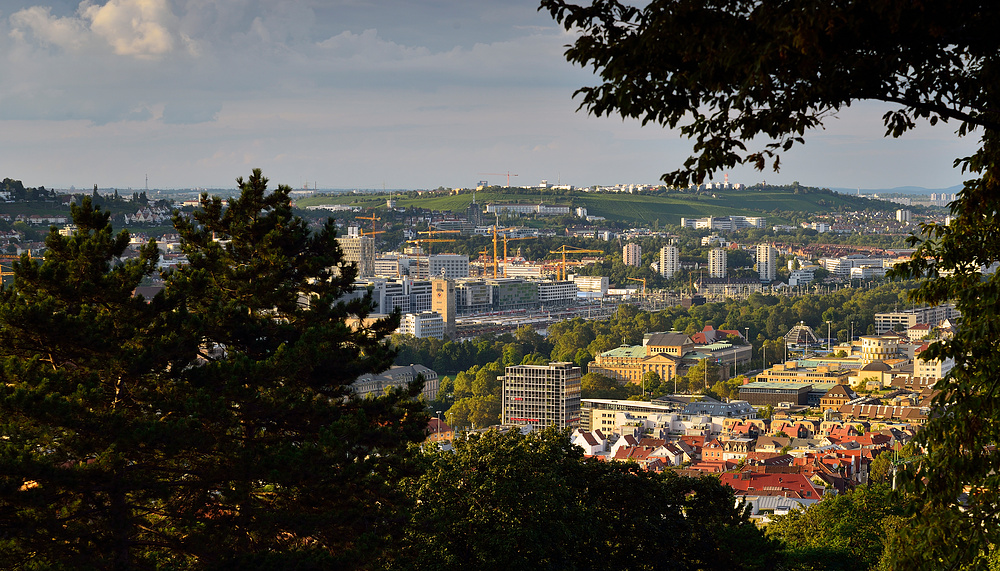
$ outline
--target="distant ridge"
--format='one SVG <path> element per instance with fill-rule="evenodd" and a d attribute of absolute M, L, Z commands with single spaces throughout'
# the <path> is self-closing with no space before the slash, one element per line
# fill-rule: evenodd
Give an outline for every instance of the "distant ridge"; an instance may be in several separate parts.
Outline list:
<path fill-rule="evenodd" d="M 869 188 L 861 188 L 861 194 L 884 193 L 913 194 L 926 194 L 946 192 L 947 193 L 956 193 L 963 189 L 963 185 L 959 184 L 947 188 L 929 189 L 923 187 L 913 186 L 905 186 L 890 188 L 873 189 Z M 831 187 L 831 190 L 843 194 L 857 194 L 858 188 L 847 188 Z"/>

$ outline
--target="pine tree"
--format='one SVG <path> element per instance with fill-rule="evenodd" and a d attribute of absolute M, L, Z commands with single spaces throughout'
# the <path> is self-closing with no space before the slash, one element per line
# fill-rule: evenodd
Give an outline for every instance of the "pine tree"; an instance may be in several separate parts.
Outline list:
<path fill-rule="evenodd" d="M 138 257 L 124 263 L 117 261 L 129 244 L 128 233 L 113 234 L 108 213 L 99 211 L 86 196 L 81 206 L 71 207 L 77 232 L 70 238 L 51 231 L 46 240 L 47 248 L 43 262 L 23 256 L 15 266 L 14 284 L 0 294 L 0 477 L 0 566 L 7 568 L 130 568 L 142 563 L 136 556 L 138 546 L 155 540 L 142 531 L 149 514 L 147 502 L 160 488 L 160 460 L 166 452 L 161 443 L 173 441 L 169 423 L 158 419 L 156 373 L 169 368 L 181 343 L 170 342 L 163 334 L 171 319 L 158 319 L 161 314 L 170 315 L 163 296 L 148 303 L 132 294 L 141 279 L 153 272 L 159 255 L 155 243 L 144 245 Z"/>
<path fill-rule="evenodd" d="M 361 374 L 387 369 L 395 351 L 381 341 L 399 322 L 395 317 L 352 329 L 349 317 L 368 324 L 369 300 L 337 301 L 350 288 L 356 270 L 344 261 L 330 221 L 316 233 L 292 213 L 287 185 L 268 193 L 266 180 L 257 169 L 231 202 L 202 196 L 202 209 L 191 218 L 174 218 L 189 264 L 168 276 L 164 292 L 148 303 L 132 293 L 141 280 L 156 271 L 157 245 L 148 243 L 136 260 L 119 262 L 129 242 L 128 233 L 113 234 L 108 216 L 86 200 L 72 211 L 78 230 L 72 238 L 50 233 L 44 262 L 21 259 L 13 286 L 0 295 L 0 552 L 0 567 L 131 569 L 142 568 L 342 568 L 364 565 L 374 557 L 373 547 L 397 532 L 399 498 L 391 483 L 395 473 L 406 468 L 404 449 L 422 436 L 427 421 L 415 397 L 419 386 L 371 399 L 355 399 L 347 386 Z"/>
<path fill-rule="evenodd" d="M 330 220 L 315 234 L 302 219 L 292 215 L 287 185 L 270 192 L 258 169 L 248 180 L 237 179 L 242 195 L 227 204 L 204 195 L 193 219 L 174 218 L 189 264 L 173 274 L 166 289 L 186 308 L 191 335 L 198 338 L 201 365 L 187 368 L 181 376 L 187 395 L 184 413 L 200 424 L 205 436 L 193 445 L 184 470 L 193 475 L 165 507 L 187 549 L 205 563 L 256 567 L 271 562 L 284 567 L 292 559 L 340 566 L 357 565 L 365 556 L 364 541 L 375 541 L 392 528 L 380 525 L 395 503 L 387 478 L 408 443 L 422 439 L 427 418 L 413 399 L 420 387 L 374 399 L 350 398 L 348 385 L 363 373 L 382 371 L 391 365 L 395 351 L 381 340 L 398 325 L 398 318 L 381 320 L 355 331 L 346 322 L 352 316 L 363 322 L 370 310 L 370 301 L 336 302 L 350 288 L 357 270 L 344 261 Z"/>

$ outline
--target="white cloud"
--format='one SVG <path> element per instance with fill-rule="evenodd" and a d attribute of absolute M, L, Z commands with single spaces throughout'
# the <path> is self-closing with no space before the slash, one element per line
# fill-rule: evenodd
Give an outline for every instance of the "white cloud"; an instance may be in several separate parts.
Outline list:
<path fill-rule="evenodd" d="M 56 46 L 68 52 L 79 52 L 102 45 L 110 47 L 116 55 L 145 59 L 158 58 L 173 51 L 178 41 L 176 31 L 178 22 L 171 9 L 169 0 L 110 0 L 102 5 L 92 4 L 86 0 L 79 5 L 75 15 L 61 17 L 53 15 L 51 7 L 33 6 L 14 12 L 9 19 L 11 37 L 24 44 L 36 43 L 45 46 Z M 187 45 L 188 52 L 192 53 L 191 46 Z"/>
<path fill-rule="evenodd" d="M 80 15 L 90 22 L 90 29 L 112 46 L 116 54 L 145 58 L 154 58 L 172 52 L 175 42 L 174 31 L 178 22 L 171 10 L 168 0 L 111 0 L 102 6 L 90 5 L 85 2 L 80 5 Z"/>
<path fill-rule="evenodd" d="M 34 39 L 43 44 L 57 46 L 66 50 L 75 51 L 81 49 L 87 42 L 89 38 L 89 33 L 84 24 L 79 18 L 67 17 L 54 17 L 49 7 L 34 6 L 14 13 L 10 16 L 11 31 L 10 36 L 23 42 L 28 40 L 26 32 L 30 32 Z"/>

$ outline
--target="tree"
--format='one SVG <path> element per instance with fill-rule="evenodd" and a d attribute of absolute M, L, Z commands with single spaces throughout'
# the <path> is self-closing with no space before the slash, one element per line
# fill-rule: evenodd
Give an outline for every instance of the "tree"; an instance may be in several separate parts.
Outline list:
<path fill-rule="evenodd" d="M 343 264 L 331 219 L 315 234 L 302 219 L 292 215 L 287 185 L 268 192 L 266 180 L 256 168 L 249 179 L 237 178 L 242 193 L 224 207 L 221 199 L 204 196 L 193 218 L 174 217 L 189 263 L 171 276 L 168 286 L 190 315 L 190 327 L 200 342 L 199 356 L 206 364 L 187 369 L 182 379 L 189 393 L 188 414 L 200 420 L 209 438 L 195 443 L 186 468 L 197 475 L 165 509 L 185 535 L 185 544 L 203 559 L 252 566 L 279 553 L 293 559 L 328 556 L 341 564 L 353 564 L 354 548 L 386 531 L 375 524 L 396 503 L 384 477 L 408 441 L 421 441 L 427 418 L 413 399 L 420 387 L 374 399 L 351 399 L 349 386 L 360 374 L 388 369 L 395 353 L 380 341 L 397 326 L 398 316 L 353 331 L 346 322 L 349 316 L 364 318 L 370 310 L 370 300 L 337 302 L 351 288 L 355 267 Z M 192 515 L 212 513 L 211 519 Z"/>
<path fill-rule="evenodd" d="M 767 534 L 784 542 L 798 569 L 877 569 L 889 542 L 907 523 L 902 502 L 886 485 L 858 486 L 849 493 L 829 497 L 803 511 L 795 511 L 783 516 L 776 516 L 767 529 Z"/>
<path fill-rule="evenodd" d="M 912 293 L 912 302 L 933 304 L 953 301 L 965 319 L 956 337 L 932 345 L 928 357 L 955 359 L 953 372 L 936 385 L 935 411 L 917 439 L 929 454 L 906 481 L 928 516 L 913 527 L 920 548 L 910 550 L 917 566 L 932 568 L 954 567 L 973 560 L 1000 543 L 1000 456 L 992 450 L 1000 438 L 1000 401 L 994 398 L 1000 355 L 989 341 L 1000 336 L 1000 276 L 981 272 L 1000 258 L 1000 235 L 996 231 L 1000 199 L 1000 40 L 991 28 L 1000 17 L 1000 4 L 969 0 L 936 0 L 914 3 L 891 0 L 852 2 L 737 0 L 720 4 L 691 0 L 655 0 L 641 8 L 604 0 L 582 7 L 559 0 L 542 0 L 541 6 L 566 27 L 581 31 L 565 55 L 570 62 L 595 68 L 603 83 L 579 89 L 583 107 L 597 115 L 616 113 L 673 128 L 694 140 L 695 155 L 664 179 L 674 184 L 699 183 L 716 170 L 748 162 L 762 169 L 769 161 L 777 169 L 779 154 L 804 141 L 805 132 L 857 100 L 877 100 L 899 106 L 883 116 L 886 134 L 896 137 L 917 126 L 917 120 L 956 121 L 958 136 L 980 131 L 980 149 L 955 163 L 972 175 L 951 206 L 952 224 L 921 226 L 922 234 L 910 240 L 917 247 L 910 262 L 896 266 L 891 276 L 927 279 Z M 748 150 L 747 141 L 768 139 L 762 148 Z M 966 489 L 980 490 L 960 505 L 958 499 Z"/>
<path fill-rule="evenodd" d="M 772 569 L 778 560 L 775 543 L 766 539 L 749 520 L 746 510 L 736 506 L 732 489 L 721 485 L 717 478 L 683 478 L 671 473 L 647 473 L 632 463 L 584 461 L 582 450 L 570 443 L 566 433 L 550 428 L 524 435 L 516 430 L 488 432 L 455 441 L 454 451 L 429 450 L 421 459 L 425 468 L 403 482 L 404 490 L 417 501 L 403 539 L 392 552 L 386 568 L 497 569 Z"/>
<path fill-rule="evenodd" d="M 157 315 L 171 309 L 162 296 L 148 304 L 132 295 L 136 285 L 154 270 L 159 256 L 154 242 L 143 247 L 139 257 L 118 265 L 112 262 L 124 252 L 130 240 L 127 232 L 113 234 L 108 214 L 95 208 L 88 197 L 70 209 L 77 231 L 69 238 L 50 231 L 43 262 L 24 256 L 16 263 L 13 285 L 0 294 L 0 351 L 2 355 L 0 394 L 0 563 L 5 568 L 58 565 L 76 568 L 126 568 L 143 564 L 144 557 L 137 546 L 155 539 L 142 528 L 151 525 L 142 500 L 162 500 L 160 455 L 171 453 L 161 445 L 186 432 L 155 414 L 166 392 L 155 386 L 155 374 L 178 362 L 177 350 L 185 345 L 183 330 L 171 341 Z"/>
<path fill-rule="evenodd" d="M 129 243 L 127 232 L 113 237 L 107 215 L 92 208 L 88 199 L 73 214 L 79 230 L 71 239 L 51 233 L 44 263 L 21 259 L 13 287 L 0 296 L 0 334 L 4 338 L 0 406 L 3 438 L 0 442 L 0 561 L 15 568 L 61 566 L 75 568 L 232 567 L 359 566 L 372 557 L 370 548 L 396 531 L 384 522 L 402 502 L 386 474 L 403 466 L 405 445 L 422 439 L 427 417 L 416 400 L 418 385 L 373 400 L 352 398 L 348 386 L 359 374 L 387 369 L 395 353 L 380 340 L 396 326 L 394 317 L 354 331 L 345 324 L 348 316 L 366 317 L 370 301 L 336 302 L 353 281 L 354 267 L 343 264 L 331 222 L 314 234 L 291 210 L 287 185 L 268 192 L 266 180 L 257 169 L 227 206 L 204 195 L 192 219 L 174 219 L 190 264 L 168 276 L 164 293 L 148 303 L 132 295 L 136 285 L 155 268 L 156 244 L 148 243 L 138 261 L 112 264 Z"/>

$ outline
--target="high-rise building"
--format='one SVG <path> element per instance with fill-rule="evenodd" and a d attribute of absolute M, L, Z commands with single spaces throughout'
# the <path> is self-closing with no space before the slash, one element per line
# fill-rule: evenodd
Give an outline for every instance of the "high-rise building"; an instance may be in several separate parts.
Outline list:
<path fill-rule="evenodd" d="M 761 281 L 768 282 L 776 280 L 777 250 L 770 244 L 758 244 L 756 248 L 757 258 L 757 267 L 759 275 Z"/>
<path fill-rule="evenodd" d="M 623 253 L 623 261 L 626 266 L 641 266 L 641 248 L 639 244 L 629 243 L 624 246 Z"/>
<path fill-rule="evenodd" d="M 727 253 L 725 249 L 719 248 L 710 249 L 709 256 L 709 274 L 711 278 L 723 278 L 727 277 Z"/>
<path fill-rule="evenodd" d="M 506 425 L 525 425 L 546 426 L 553 425 L 558 428 L 577 427 L 580 423 L 580 407 L 581 369 L 570 362 L 555 362 L 548 365 L 522 365 L 508 366 L 502 379 L 502 422 Z"/>
<path fill-rule="evenodd" d="M 659 256 L 659 263 L 660 273 L 663 277 L 670 278 L 675 276 L 680 270 L 679 251 L 676 246 L 668 245 L 661 248 Z"/>
<path fill-rule="evenodd" d="M 451 338 L 455 337 L 456 330 L 455 317 L 457 312 L 456 301 L 456 293 L 455 282 L 446 278 L 436 278 L 431 280 L 433 293 L 431 303 L 431 307 L 432 311 L 437 313 L 441 316 L 443 324 L 443 333 Z"/>
<path fill-rule="evenodd" d="M 357 277 L 368 277 L 374 275 L 375 259 L 375 251 L 374 238 L 371 236 L 362 236 L 358 227 L 349 227 L 347 237 L 338 237 L 337 240 L 344 254 L 344 261 L 356 263 L 357 267 Z"/>

